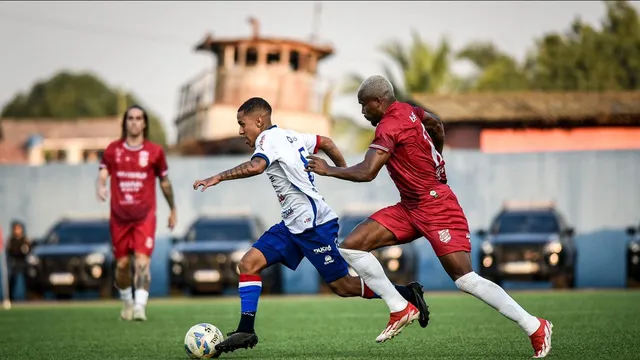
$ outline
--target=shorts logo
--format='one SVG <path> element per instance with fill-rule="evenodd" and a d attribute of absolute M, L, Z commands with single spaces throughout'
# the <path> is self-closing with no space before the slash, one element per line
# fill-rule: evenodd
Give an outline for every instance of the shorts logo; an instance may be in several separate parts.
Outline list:
<path fill-rule="evenodd" d="M 314 254 L 321 254 L 326 252 L 330 252 L 332 250 L 331 245 L 328 245 L 326 246 L 314 249 Z"/>
<path fill-rule="evenodd" d="M 153 238 L 149 237 L 147 237 L 145 244 L 145 246 L 149 249 L 153 248 Z"/>
<path fill-rule="evenodd" d="M 470 242 L 471 242 L 470 235 L 470 233 L 466 233 L 466 237 L 469 241 Z"/>
<path fill-rule="evenodd" d="M 440 241 L 446 243 L 447 243 L 451 240 L 451 236 L 448 229 L 446 229 L 438 231 Z"/>
<path fill-rule="evenodd" d="M 149 155 L 148 151 L 142 150 L 139 154 L 139 166 L 144 167 L 145 167 L 148 165 L 149 159 Z"/>
<path fill-rule="evenodd" d="M 326 255 L 325 258 L 324 266 L 325 265 L 327 265 L 333 263 L 334 261 L 330 255 Z"/>

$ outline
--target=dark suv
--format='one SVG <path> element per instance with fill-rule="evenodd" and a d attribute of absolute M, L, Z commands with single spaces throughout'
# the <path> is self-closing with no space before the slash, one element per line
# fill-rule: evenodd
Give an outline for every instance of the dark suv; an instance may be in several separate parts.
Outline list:
<path fill-rule="evenodd" d="M 242 257 L 263 232 L 264 228 L 259 218 L 250 214 L 221 214 L 201 215 L 191 224 L 183 238 L 174 238 L 172 248 L 170 252 L 169 267 L 170 291 L 174 294 L 181 293 L 186 289 L 192 294 L 212 293 L 219 294 L 228 289 L 237 289 L 239 277 L 238 265 Z M 280 265 L 278 264 L 263 271 L 263 293 L 276 293 L 281 292 Z"/>
<path fill-rule="evenodd" d="M 627 228 L 627 233 L 629 237 L 627 252 L 627 287 L 640 287 L 640 225 L 637 227 L 631 227 Z"/>
<path fill-rule="evenodd" d="M 52 291 L 57 298 L 67 298 L 72 296 L 75 291 L 90 290 L 98 290 L 101 297 L 112 297 L 115 293 L 113 282 L 113 277 L 115 264 L 112 256 L 108 217 L 68 217 L 62 219 L 51 228 L 43 239 L 34 241 L 35 246 L 27 259 L 26 284 L 28 298 L 41 298 L 46 291 Z"/>
<path fill-rule="evenodd" d="M 417 250 L 413 242 L 405 244 L 387 247 L 372 251 L 372 254 L 379 260 L 383 267 L 388 278 L 395 284 L 406 284 L 416 279 L 418 260 Z M 345 209 L 339 220 L 340 227 L 338 235 L 340 244 L 345 238 L 358 224 L 367 219 L 370 215 L 384 206 L 378 207 L 368 206 L 354 206 Z M 322 279 L 321 281 L 320 292 L 327 292 L 331 291 Z M 350 266 L 349 271 L 352 276 L 358 276 Z"/>
<path fill-rule="evenodd" d="M 488 278 L 499 284 L 504 280 L 537 281 L 546 281 L 550 280 L 555 288 L 567 287 L 572 288 L 575 284 L 575 273 L 577 254 L 574 239 L 574 229 L 568 226 L 561 214 L 556 210 L 554 204 L 533 204 L 511 205 L 507 204 L 494 219 L 488 232 L 482 230 L 478 231 L 478 235 L 483 238 L 479 258 L 481 276 Z"/>

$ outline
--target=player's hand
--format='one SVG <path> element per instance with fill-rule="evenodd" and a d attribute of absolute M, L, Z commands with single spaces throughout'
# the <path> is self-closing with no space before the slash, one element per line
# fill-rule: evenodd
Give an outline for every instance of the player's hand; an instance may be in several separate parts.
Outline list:
<path fill-rule="evenodd" d="M 193 186 L 194 190 L 196 190 L 200 187 L 202 186 L 201 192 L 205 191 L 208 188 L 216 185 L 220 183 L 221 181 L 219 177 L 215 176 L 202 180 L 199 180 L 195 182 L 194 182 Z"/>
<path fill-rule="evenodd" d="M 327 175 L 328 170 L 329 166 L 327 162 L 323 159 L 317 156 L 312 155 L 308 155 L 307 158 L 309 161 L 305 169 L 306 172 L 313 172 L 319 175 Z"/>
<path fill-rule="evenodd" d="M 177 221 L 177 217 L 176 210 L 174 209 L 172 210 L 171 211 L 168 220 L 168 226 L 170 230 L 173 230 L 175 226 Z"/>
<path fill-rule="evenodd" d="M 106 201 L 108 197 L 108 191 L 106 187 L 107 186 L 99 186 L 97 190 L 97 196 L 100 201 Z"/>

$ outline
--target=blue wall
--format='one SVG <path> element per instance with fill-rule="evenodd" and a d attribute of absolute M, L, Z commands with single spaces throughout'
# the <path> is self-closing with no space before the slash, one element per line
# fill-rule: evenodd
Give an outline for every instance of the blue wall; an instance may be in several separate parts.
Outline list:
<path fill-rule="evenodd" d="M 468 151 L 446 151 L 447 171 L 451 186 L 457 194 L 468 218 L 471 229 L 485 228 L 505 200 L 554 200 L 571 225 L 576 227 L 579 253 L 577 283 L 578 287 L 621 287 L 624 283 L 626 240 L 623 228 L 637 223 L 640 218 L 640 151 L 577 152 L 521 154 L 485 154 Z M 108 212 L 107 204 L 96 202 L 94 187 L 97 165 L 48 165 L 42 167 L 0 166 L 0 222 L 5 234 L 12 219 L 24 220 L 30 237 L 40 237 L 61 216 L 69 213 Z M 211 207 L 247 207 L 259 214 L 267 225 L 279 221 L 279 205 L 265 176 L 223 183 L 203 193 L 191 190 L 194 180 L 206 177 L 244 161 L 247 157 L 219 157 L 215 158 L 170 158 L 169 162 L 179 215 L 176 233 L 181 234 L 198 213 Z M 371 184 L 356 184 L 317 176 L 317 187 L 337 212 L 354 203 L 378 203 L 392 204 L 398 200 L 398 194 L 384 169 Z M 169 231 L 164 226 L 168 211 L 158 191 L 159 212 L 158 241 L 152 264 L 154 280 L 151 293 L 156 297 L 167 293 L 166 281 Z M 454 289 L 453 285 L 441 268 L 428 243 L 423 239 L 419 241 L 420 262 L 418 279 L 429 289 Z M 318 287 L 318 278 L 310 264 L 305 261 L 297 272 L 285 271 L 285 290 L 294 293 L 314 293 Z M 363 157 L 359 155 L 347 158 L 349 165 L 358 162 Z M 535 285 L 505 284 L 507 288 Z M 474 253 L 478 248 L 478 240 L 473 237 Z"/>

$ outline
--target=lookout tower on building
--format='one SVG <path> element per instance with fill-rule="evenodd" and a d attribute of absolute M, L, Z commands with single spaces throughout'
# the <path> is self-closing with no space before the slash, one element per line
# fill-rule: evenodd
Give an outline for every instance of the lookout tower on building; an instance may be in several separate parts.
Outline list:
<path fill-rule="evenodd" d="M 319 61 L 333 54 L 333 48 L 305 41 L 261 36 L 259 22 L 251 17 L 252 35 L 246 38 L 214 38 L 210 33 L 196 47 L 196 51 L 206 51 L 215 55 L 216 62 L 215 71 L 207 71 L 183 86 L 181 90 L 179 113 L 175 122 L 178 132 L 178 148 L 184 154 L 196 154 L 203 155 L 245 153 L 252 151 L 239 136 L 236 115 L 238 107 L 250 97 L 262 97 L 270 103 L 273 109 L 273 122 L 279 126 L 302 132 L 309 132 L 330 136 L 331 122 L 322 111 L 322 94 L 318 90 L 317 68 Z"/>

